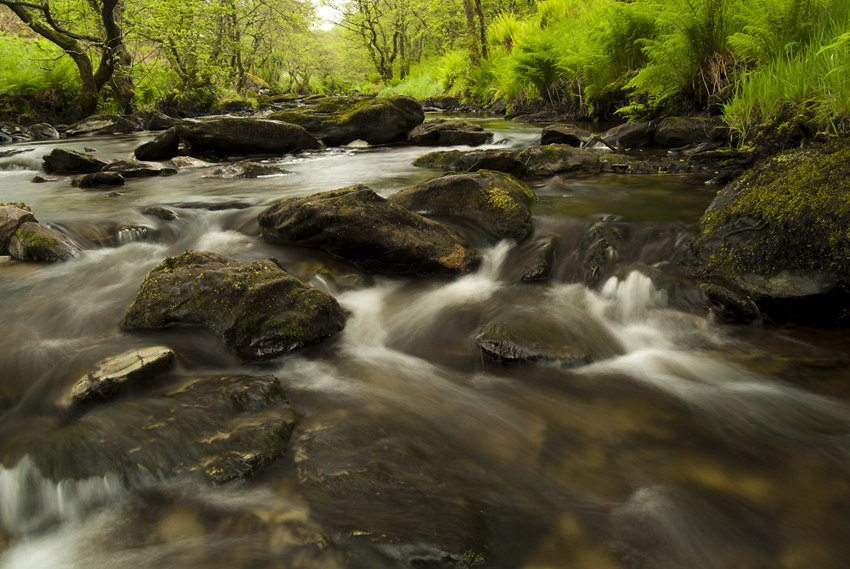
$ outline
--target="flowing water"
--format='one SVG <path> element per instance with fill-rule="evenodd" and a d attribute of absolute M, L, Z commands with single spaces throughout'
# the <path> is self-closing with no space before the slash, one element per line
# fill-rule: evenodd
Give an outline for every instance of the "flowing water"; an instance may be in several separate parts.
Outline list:
<path fill-rule="evenodd" d="M 486 252 L 477 272 L 453 279 L 369 277 L 346 263 L 307 249 L 267 244 L 258 238 L 257 213 L 276 200 L 363 183 L 385 196 L 437 174 L 410 166 L 414 158 L 432 149 L 405 147 L 336 149 L 273 160 L 291 173 L 253 180 L 212 180 L 209 168 L 185 169 L 173 177 L 135 180 L 116 190 L 83 191 L 62 182 L 30 183 L 50 147 L 95 148 L 102 158 L 127 158 L 144 135 L 7 146 L 27 151 L 0 160 L 0 202 L 27 202 L 39 219 L 69 234 L 84 250 L 80 257 L 59 265 L 0 262 L 0 568 L 317 567 L 439 567 L 461 565 L 528 568 L 736 568 L 845 569 L 850 566 L 850 385 L 847 332 L 765 324 L 723 326 L 689 302 L 686 287 L 674 278 L 658 280 L 646 266 L 680 261 L 691 230 L 716 191 L 695 177 L 616 176 L 538 181 L 533 233 L 525 243 L 499 242 L 461 226 Z M 289 272 L 335 295 L 351 315 L 343 333 L 319 345 L 264 364 L 242 365 L 207 331 L 184 327 L 143 334 L 121 332 L 120 323 L 147 272 L 165 258 L 188 249 L 213 251 L 239 260 L 277 258 Z M 75 479 L 56 480 L 68 463 L 85 464 L 139 421 L 162 411 L 159 396 L 195 377 L 247 374 L 277 376 L 298 419 L 288 454 L 250 480 L 220 485 L 134 466 Z M 153 386 L 77 417 L 60 403 L 74 382 L 102 358 L 157 343 L 172 347 L 178 354 L 178 366 Z M 484 325 L 495 320 L 516 322 L 529 329 L 560 334 L 600 355 L 591 364 L 572 368 L 553 362 L 503 363 L 483 355 L 473 340 Z M 621 236 L 619 270 L 602 274 L 589 289 L 582 257 L 593 231 Z M 555 243 L 553 278 L 546 282 L 518 283 L 517 274 L 542 238 Z M 532 144 L 540 129 L 492 119 L 477 119 L 496 132 L 495 147 Z M 167 450 L 174 455 L 192 452 L 194 422 L 187 420 Z M 148 205 L 168 206 L 180 216 L 169 223 L 140 213 Z"/>

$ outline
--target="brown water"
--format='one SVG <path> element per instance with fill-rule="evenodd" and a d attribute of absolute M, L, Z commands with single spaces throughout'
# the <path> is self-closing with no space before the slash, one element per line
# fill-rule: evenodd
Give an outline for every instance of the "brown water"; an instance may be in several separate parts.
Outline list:
<path fill-rule="evenodd" d="M 473 235 L 486 248 L 484 265 L 474 274 L 452 279 L 369 278 L 345 263 L 302 248 L 273 246 L 257 239 L 256 215 L 275 200 L 364 182 L 384 196 L 437 174 L 409 166 L 423 148 L 340 149 L 278 160 L 291 174 L 255 180 L 222 181 L 204 177 L 210 170 L 186 170 L 170 178 L 131 181 L 114 196 L 73 188 L 65 181 L 41 185 L 28 182 L 52 144 L 24 145 L 33 151 L 0 162 L 0 202 L 26 201 L 40 221 L 54 223 L 86 248 L 78 259 L 55 266 L 0 262 L 0 459 L 0 568 L 281 567 L 449 567 L 465 563 L 483 567 L 552 568 L 731 568 L 844 569 L 850 565 L 850 376 L 847 365 L 850 336 L 843 330 L 720 325 L 688 304 L 686 290 L 655 284 L 642 272 L 625 269 L 601 279 L 593 290 L 579 283 L 587 232 L 594 227 L 623 236 L 622 265 L 679 260 L 693 224 L 717 191 L 690 177 L 608 177 L 538 181 L 533 234 L 522 246 Z M 134 467 L 77 480 L 56 481 L 33 465 L 30 452 L 49 453 L 53 473 L 98 454 L 98 439 L 70 446 L 68 433 L 99 422 L 113 434 L 135 421 L 159 413 L 155 396 L 195 377 L 243 373 L 277 376 L 299 420 L 287 455 L 249 481 L 220 486 Z M 262 365 L 241 366 L 212 334 L 186 327 L 147 334 L 125 334 L 118 327 L 146 272 L 165 258 L 188 249 L 209 250 L 242 260 L 275 257 L 292 273 L 335 295 L 351 315 L 343 334 L 321 345 Z M 158 386 L 79 417 L 70 416 L 57 404 L 77 378 L 104 357 L 152 344 L 167 344 L 178 353 L 178 367 Z M 504 365 L 483 356 L 472 340 L 487 321 L 508 318 L 542 330 L 567 330 L 570 337 L 612 355 L 579 369 L 541 363 Z M 517 283 L 515 276 L 537 239 L 556 243 L 555 279 L 545 283 Z M 105 158 L 127 157 L 144 135 L 60 143 L 66 147 L 94 147 Z M 528 145 L 540 130 L 486 118 L 500 145 Z M 147 205 L 166 205 L 181 215 L 172 223 L 141 215 Z M 190 453 L 193 427 L 188 421 L 169 452 Z"/>

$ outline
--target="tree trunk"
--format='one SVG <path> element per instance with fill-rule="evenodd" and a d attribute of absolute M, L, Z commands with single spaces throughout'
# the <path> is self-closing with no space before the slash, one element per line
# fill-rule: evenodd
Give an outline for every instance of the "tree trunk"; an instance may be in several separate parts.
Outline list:
<path fill-rule="evenodd" d="M 474 0 L 475 11 L 478 17 L 479 29 L 480 53 L 482 58 L 486 58 L 488 54 L 487 46 L 486 29 L 485 21 L 482 7 L 481 0 Z"/>
<path fill-rule="evenodd" d="M 479 53 L 474 11 L 472 0 L 463 0 L 464 11 L 465 15 L 467 31 L 467 37 L 470 60 L 473 66 L 477 65 L 479 58 Z"/>

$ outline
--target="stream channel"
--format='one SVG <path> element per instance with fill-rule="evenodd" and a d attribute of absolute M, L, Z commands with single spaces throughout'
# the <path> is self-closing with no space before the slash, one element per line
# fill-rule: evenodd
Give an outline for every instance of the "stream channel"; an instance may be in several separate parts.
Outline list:
<path fill-rule="evenodd" d="M 525 243 L 499 242 L 458 224 L 483 250 L 484 262 L 474 273 L 454 278 L 371 276 L 316 250 L 269 244 L 258 238 L 257 214 L 274 201 L 363 183 L 385 197 L 441 173 L 412 167 L 411 162 L 434 147 L 341 148 L 271 159 L 289 174 L 246 180 L 209 179 L 210 168 L 188 168 L 171 177 L 132 180 L 118 189 L 80 190 L 67 182 L 31 183 L 51 147 L 92 148 L 104 159 L 128 158 L 149 133 L 6 146 L 32 149 L 0 161 L 0 202 L 27 202 L 40 222 L 58 227 L 84 248 L 79 257 L 61 264 L 0 262 L 0 568 L 293 568 L 488 567 L 606 569 L 845 569 L 850 566 L 850 336 L 847 331 L 758 322 L 752 325 L 720 324 L 709 313 L 689 308 L 674 279 L 660 285 L 632 264 L 679 263 L 701 215 L 718 190 L 700 177 L 604 175 L 592 178 L 536 180 L 528 184 L 538 195 L 531 234 Z M 335 296 L 350 315 L 344 331 L 323 343 L 268 362 L 243 365 L 207 330 L 183 326 L 150 333 L 124 333 L 119 326 L 150 268 L 188 249 L 214 252 L 239 260 L 277 259 L 289 273 Z M 133 465 L 78 479 L 56 480 L 58 474 L 103 455 L 112 444 L 138 445 L 138 425 L 162 412 L 161 396 L 196 378 L 242 374 L 278 377 L 296 419 L 289 448 L 281 458 L 246 480 L 216 485 L 191 474 L 175 475 Z M 177 353 L 177 366 L 147 388 L 75 415 L 61 403 L 73 384 L 103 358 L 150 345 L 167 345 Z M 473 341 L 484 325 L 496 319 L 516 321 L 526 329 L 562 333 L 600 356 L 586 366 L 569 367 L 553 362 L 501 362 L 483 354 Z M 583 259 L 594 226 L 621 236 L 619 269 L 589 283 Z M 537 143 L 541 128 L 492 118 L 468 117 L 496 133 L 492 148 Z M 146 464 L 193 454 L 200 424 L 175 416 L 174 436 Z M 555 240 L 551 280 L 521 283 L 518 276 L 540 238 Z M 150 205 L 170 207 L 180 217 L 168 222 L 141 214 Z"/>

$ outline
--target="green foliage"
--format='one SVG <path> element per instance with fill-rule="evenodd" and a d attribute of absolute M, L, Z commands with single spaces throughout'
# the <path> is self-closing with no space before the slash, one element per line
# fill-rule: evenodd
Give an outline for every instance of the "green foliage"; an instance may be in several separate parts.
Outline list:
<path fill-rule="evenodd" d="M 35 39 L 8 34 L 0 36 L 0 97 L 6 110 L 18 114 L 63 113 L 74 97 L 79 88 L 80 81 L 74 65 L 57 47 L 46 40 L 39 38 Z"/>

